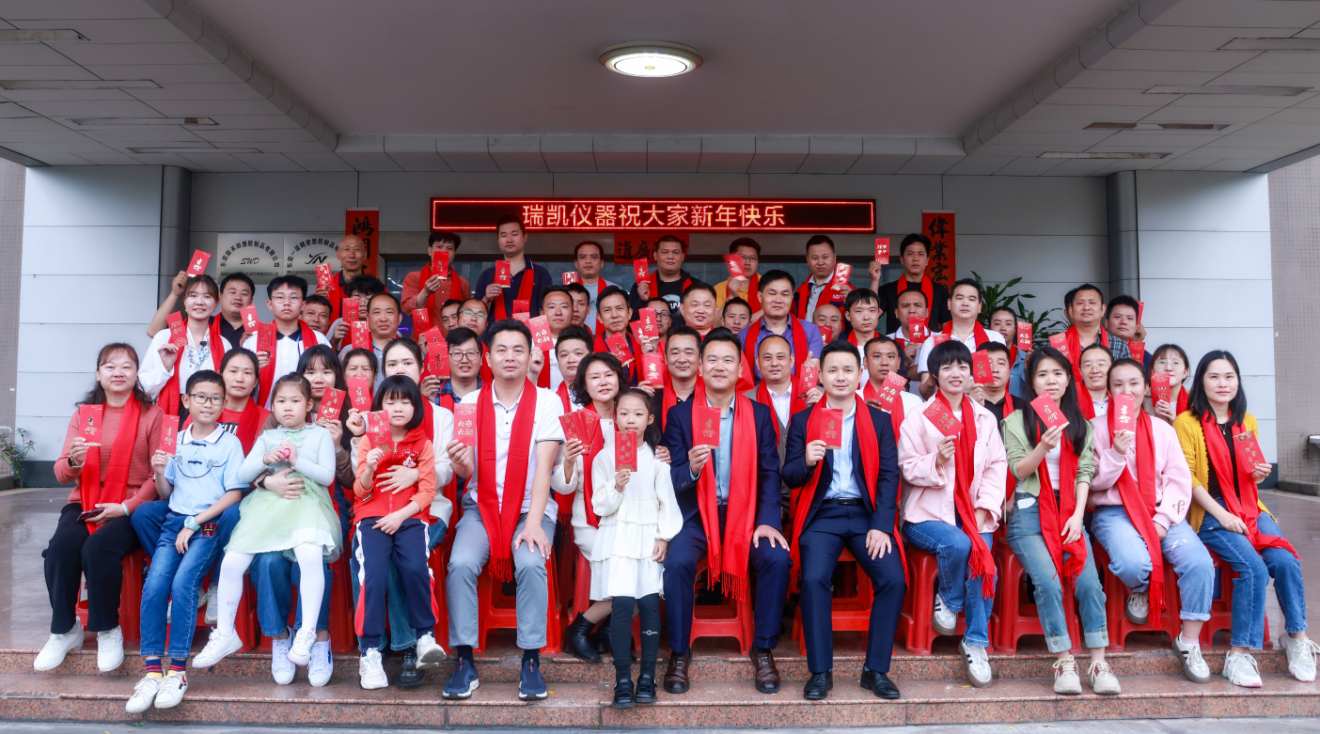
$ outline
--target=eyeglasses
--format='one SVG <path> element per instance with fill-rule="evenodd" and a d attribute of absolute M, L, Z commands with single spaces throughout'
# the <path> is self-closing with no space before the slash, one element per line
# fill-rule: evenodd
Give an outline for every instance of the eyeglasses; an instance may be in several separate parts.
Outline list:
<path fill-rule="evenodd" d="M 190 399 L 200 405 L 221 405 L 224 401 L 224 396 L 208 396 L 189 394 Z"/>
<path fill-rule="evenodd" d="M 453 358 L 460 362 L 469 361 L 475 361 L 480 358 L 479 352 L 475 351 L 451 351 L 450 354 Z"/>
<path fill-rule="evenodd" d="M 480 312 L 472 310 L 464 310 L 459 312 L 459 316 L 469 316 L 476 317 L 484 319 L 488 317 L 485 312 Z"/>

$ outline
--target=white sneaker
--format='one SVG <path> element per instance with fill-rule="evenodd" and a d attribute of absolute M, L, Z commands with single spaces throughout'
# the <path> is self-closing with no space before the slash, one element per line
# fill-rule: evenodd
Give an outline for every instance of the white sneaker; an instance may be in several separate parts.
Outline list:
<path fill-rule="evenodd" d="M 293 681 L 297 669 L 288 656 L 292 641 L 291 635 L 281 639 L 272 639 L 271 669 L 274 680 L 280 685 L 287 685 Z"/>
<path fill-rule="evenodd" d="M 1122 692 L 1120 685 L 1110 666 L 1106 661 L 1093 660 L 1088 669 L 1089 684 L 1097 695 L 1118 695 Z"/>
<path fill-rule="evenodd" d="M 932 626 L 941 635 L 955 635 L 957 625 L 957 613 L 949 610 L 941 595 L 937 592 L 934 598 L 934 604 L 932 616 Z"/>
<path fill-rule="evenodd" d="M 160 684 L 158 693 L 155 698 L 155 709 L 167 709 L 175 707 L 181 702 L 188 686 L 185 672 L 171 671 Z"/>
<path fill-rule="evenodd" d="M 36 671 L 49 671 L 61 665 L 68 653 L 82 649 L 84 642 L 84 630 L 76 620 L 74 625 L 68 632 L 61 634 L 52 634 L 34 660 L 34 667 Z"/>
<path fill-rule="evenodd" d="M 305 625 L 293 636 L 293 640 L 287 655 L 289 660 L 299 666 L 305 666 L 309 663 L 312 645 L 316 642 L 316 630 Z"/>
<path fill-rule="evenodd" d="M 1055 679 L 1054 684 L 1054 690 L 1056 694 L 1065 695 L 1080 695 L 1082 690 L 1076 662 L 1073 656 L 1069 655 L 1056 661 L 1053 665 Z"/>
<path fill-rule="evenodd" d="M 988 654 L 984 646 L 972 645 L 964 640 L 959 642 L 959 648 L 965 659 L 968 678 L 972 685 L 979 688 L 990 687 L 992 680 L 992 673 L 988 658 Z"/>
<path fill-rule="evenodd" d="M 428 633 L 421 636 L 416 643 L 417 669 L 427 669 L 435 667 L 440 663 L 444 661 L 447 656 L 445 649 L 435 641 L 433 634 Z"/>
<path fill-rule="evenodd" d="M 136 683 L 133 695 L 127 700 L 126 711 L 130 713 L 139 714 L 152 707 L 163 678 L 157 675 L 147 675 Z"/>
<path fill-rule="evenodd" d="M 359 658 L 359 665 L 360 687 L 365 690 L 371 690 L 383 688 L 388 686 L 388 680 L 382 666 L 381 655 L 378 649 L 370 648 Z"/>
<path fill-rule="evenodd" d="M 1300 682 L 1314 682 L 1316 675 L 1316 656 L 1320 651 L 1320 646 L 1308 638 L 1299 641 L 1284 633 L 1281 646 L 1285 648 L 1289 672 Z"/>
<path fill-rule="evenodd" d="M 204 621 L 205 625 L 213 627 L 218 624 L 218 611 L 219 605 L 217 601 L 217 584 L 213 583 L 206 591 L 202 601 L 205 606 Z"/>
<path fill-rule="evenodd" d="M 1185 676 L 1194 683 L 1206 683 L 1211 679 L 1212 675 L 1208 665 L 1203 657 L 1199 641 L 1185 642 L 1180 634 L 1173 637 L 1173 648 L 1179 653 L 1184 665 Z"/>
<path fill-rule="evenodd" d="M 1146 624 L 1149 620 L 1149 602 L 1148 591 L 1144 592 L 1134 592 L 1130 594 L 1127 600 L 1125 608 L 1125 613 L 1128 620 L 1134 624 Z"/>
<path fill-rule="evenodd" d="M 328 684 L 333 674 L 333 658 L 330 641 L 316 641 L 311 648 L 311 657 L 308 669 L 308 682 L 314 687 L 322 687 Z"/>
<path fill-rule="evenodd" d="M 98 669 L 103 672 L 110 672 L 116 670 L 124 662 L 123 635 L 120 626 L 111 630 L 97 633 L 98 637 Z"/>
<path fill-rule="evenodd" d="M 223 635 L 217 630 L 213 630 L 204 649 L 194 658 L 193 665 L 194 669 L 204 669 L 212 667 L 229 655 L 239 651 L 242 647 L 242 640 L 236 632 L 227 636 Z"/>
<path fill-rule="evenodd" d="M 1258 666 L 1252 655 L 1245 653 L 1240 653 L 1229 651 L 1226 656 L 1222 674 L 1235 685 L 1243 687 L 1254 688 L 1262 686 Z"/>

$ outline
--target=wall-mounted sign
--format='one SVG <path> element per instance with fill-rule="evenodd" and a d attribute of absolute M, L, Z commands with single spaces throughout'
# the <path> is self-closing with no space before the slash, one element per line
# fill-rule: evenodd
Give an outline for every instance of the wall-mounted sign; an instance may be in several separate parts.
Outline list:
<path fill-rule="evenodd" d="M 217 265 L 218 279 L 222 279 L 227 275 L 234 272 L 241 272 L 256 280 L 268 280 L 283 274 L 283 262 L 285 251 L 285 234 L 230 234 L 226 233 L 218 235 L 217 244 L 218 261 Z"/>
<path fill-rule="evenodd" d="M 922 210 L 922 231 L 932 241 L 927 272 L 932 281 L 940 282 L 951 288 L 957 278 L 956 261 L 956 219 L 954 211 L 947 211 Z"/>
<path fill-rule="evenodd" d="M 313 235 L 288 235 L 285 239 L 285 262 L 284 273 L 298 275 L 308 280 L 315 288 L 316 279 L 315 270 L 318 265 L 329 264 L 335 273 L 341 269 L 335 254 L 338 241 L 330 237 Z"/>
<path fill-rule="evenodd" d="M 529 231 L 596 231 L 619 232 L 639 231 L 732 232 L 842 232 L 871 233 L 875 232 L 875 204 L 873 200 L 715 199 L 458 199 L 432 198 L 432 230 L 493 231 L 499 217 L 509 214 L 521 215 Z"/>
<path fill-rule="evenodd" d="M 356 235 L 362 239 L 366 247 L 366 258 L 363 269 L 366 274 L 376 275 L 379 245 L 379 208 L 351 208 L 345 210 L 345 235 Z"/>

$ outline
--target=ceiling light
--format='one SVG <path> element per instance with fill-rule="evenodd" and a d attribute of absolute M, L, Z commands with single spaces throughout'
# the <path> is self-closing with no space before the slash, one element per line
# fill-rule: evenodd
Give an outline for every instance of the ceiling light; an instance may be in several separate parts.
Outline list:
<path fill-rule="evenodd" d="M 1308 91 L 1309 87 L 1252 85 L 1208 85 L 1204 86 L 1188 85 L 1158 85 L 1145 90 L 1144 94 L 1188 94 L 1211 95 L 1244 95 L 1267 96 L 1295 96 Z"/>
<path fill-rule="evenodd" d="M 1144 123 L 1122 122 L 1094 122 L 1083 128 L 1089 130 L 1127 130 L 1150 131 L 1216 131 L 1228 128 L 1232 124 L 1200 123 Z"/>
<path fill-rule="evenodd" d="M 128 151 L 139 154 L 168 154 L 172 153 L 185 154 L 217 154 L 240 153 L 261 153 L 261 149 L 253 148 L 224 148 L 202 147 L 169 147 L 153 146 L 151 147 L 129 147 Z"/>
<path fill-rule="evenodd" d="M 118 127 L 141 126 L 215 126 L 219 124 L 210 117 L 126 117 L 122 118 L 110 117 L 94 117 L 92 118 L 70 118 L 69 122 L 78 127 Z"/>
<path fill-rule="evenodd" d="M 1234 38 L 1220 48 L 1220 50 L 1237 51 L 1283 51 L 1306 52 L 1320 52 L 1320 39 L 1310 38 Z"/>
<path fill-rule="evenodd" d="M 160 89 L 160 85 L 151 80 L 128 80 L 124 81 L 96 80 L 0 80 L 0 89 L 16 91 L 21 90 L 88 90 L 111 89 Z"/>
<path fill-rule="evenodd" d="M 1058 159 L 1161 159 L 1171 154 L 1167 152 L 1079 152 L 1051 151 L 1040 154 L 1039 158 Z"/>
<path fill-rule="evenodd" d="M 58 41 L 85 41 L 89 40 L 75 30 L 61 29 L 6 29 L 0 31 L 0 43 L 12 43 Z"/>
<path fill-rule="evenodd" d="M 671 77 L 689 72 L 702 65 L 702 59 L 696 50 L 688 46 L 676 43 L 657 41 L 632 41 L 613 45 L 607 48 L 600 58 L 600 62 L 608 69 L 624 75 L 643 77 Z"/>

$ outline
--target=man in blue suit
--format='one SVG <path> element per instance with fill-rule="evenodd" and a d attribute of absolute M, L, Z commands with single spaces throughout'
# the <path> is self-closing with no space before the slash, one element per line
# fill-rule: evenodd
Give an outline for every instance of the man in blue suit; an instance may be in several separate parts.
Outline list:
<path fill-rule="evenodd" d="M 781 681 L 771 652 L 777 644 L 791 566 L 788 545 L 782 533 L 779 457 L 771 408 L 750 401 L 735 390 L 741 367 L 741 343 L 731 331 L 717 327 L 702 340 L 700 356 L 702 381 L 692 399 L 671 408 L 665 422 L 663 442 L 672 457 L 671 471 L 675 494 L 684 519 L 683 530 L 669 543 L 663 582 L 671 654 L 663 686 L 672 695 L 689 689 L 690 648 L 697 563 L 710 552 L 709 579 L 720 579 L 726 596 L 749 593 L 748 567 L 755 569 L 757 583 L 754 602 L 755 639 L 750 653 L 757 691 L 775 694 Z M 693 441 L 693 405 L 721 407 L 718 447 Z M 706 528 L 718 531 L 717 544 L 710 544 Z"/>
<path fill-rule="evenodd" d="M 861 400 L 855 393 L 864 375 L 856 347 L 841 340 L 823 348 L 821 374 L 826 399 L 792 417 L 788 431 L 782 477 L 788 487 L 802 488 L 792 533 L 800 567 L 801 609 L 810 676 L 803 690 L 806 700 L 824 700 L 832 686 L 832 660 L 831 580 L 842 549 L 846 547 L 870 579 L 874 589 L 868 633 L 867 656 L 860 683 L 880 698 L 897 700 L 900 691 L 888 677 L 893 642 L 906 591 L 904 568 L 895 536 L 899 478 L 897 449 L 889 416 Z M 842 413 L 842 426 L 826 411 L 827 407 Z"/>

